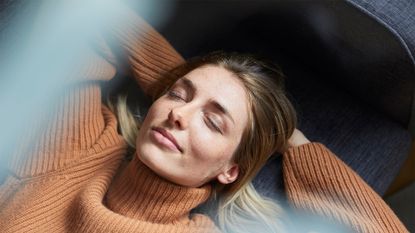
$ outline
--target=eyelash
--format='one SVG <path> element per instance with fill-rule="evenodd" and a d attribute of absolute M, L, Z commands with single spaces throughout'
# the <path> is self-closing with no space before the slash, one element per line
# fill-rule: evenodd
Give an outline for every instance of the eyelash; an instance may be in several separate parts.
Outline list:
<path fill-rule="evenodd" d="M 206 117 L 209 125 L 214 129 L 220 133 L 222 134 L 222 132 L 218 125 L 215 123 L 214 122 L 210 117 Z"/>
<path fill-rule="evenodd" d="M 167 93 L 169 97 L 177 100 L 184 100 L 184 99 L 179 93 L 179 92 L 173 90 L 169 90 L 171 91 L 167 91 L 169 92 Z"/>
<path fill-rule="evenodd" d="M 169 90 L 167 94 L 170 98 L 177 100 L 185 100 L 179 93 L 179 92 L 173 90 Z M 211 118 L 206 116 L 206 118 L 207 120 L 205 121 L 208 126 L 210 125 L 213 129 L 222 134 L 222 132 L 218 125 L 215 123 L 214 122 Z"/>

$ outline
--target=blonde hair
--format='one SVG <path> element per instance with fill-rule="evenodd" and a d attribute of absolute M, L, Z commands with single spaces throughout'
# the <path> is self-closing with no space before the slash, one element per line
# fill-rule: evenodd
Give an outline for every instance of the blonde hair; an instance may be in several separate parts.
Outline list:
<path fill-rule="evenodd" d="M 258 194 L 252 184 L 252 180 L 274 152 L 283 151 L 287 148 L 289 136 L 293 133 L 296 126 L 296 112 L 284 92 L 283 75 L 275 65 L 256 59 L 251 56 L 232 53 L 215 52 L 205 56 L 193 58 L 173 70 L 163 79 L 158 84 L 153 93 L 155 98 L 160 96 L 178 79 L 192 70 L 205 65 L 214 65 L 225 68 L 235 74 L 243 83 L 247 93 L 250 111 L 248 115 L 249 122 L 244 131 L 240 143 L 233 156 L 233 160 L 239 167 L 239 175 L 237 180 L 231 184 L 223 185 L 213 181 L 214 193 L 212 197 L 218 200 L 216 222 L 223 232 L 279 232 L 283 231 L 283 223 L 279 220 L 282 215 L 282 208 L 273 200 L 268 199 Z M 128 110 L 126 96 L 120 96 L 115 107 L 120 125 L 120 131 L 130 146 L 135 148 L 135 142 L 138 132 L 139 123 L 134 118 L 133 114 Z"/>

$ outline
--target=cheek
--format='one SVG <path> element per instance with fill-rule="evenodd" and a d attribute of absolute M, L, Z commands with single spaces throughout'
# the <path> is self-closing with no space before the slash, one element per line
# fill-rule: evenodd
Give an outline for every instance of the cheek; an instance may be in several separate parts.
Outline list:
<path fill-rule="evenodd" d="M 200 161 L 200 163 L 224 162 L 230 160 L 235 150 L 237 145 L 233 142 L 228 140 L 222 136 L 211 132 L 207 132 L 208 128 L 207 130 L 203 125 L 201 127 L 203 130 L 200 129 L 196 131 L 192 131 L 189 138 L 192 146 L 192 155 Z"/>
<path fill-rule="evenodd" d="M 162 102 L 158 100 L 152 104 L 147 113 L 142 124 L 142 128 L 150 124 L 152 123 L 150 122 L 156 121 L 164 116 L 166 119 L 167 115 L 167 112 L 165 112 L 169 109 L 168 106 L 163 106 L 163 102 Z"/>
<path fill-rule="evenodd" d="M 145 120 L 148 118 L 152 119 L 153 118 L 157 115 L 158 115 L 161 110 L 163 109 L 162 106 L 162 102 L 160 100 L 156 100 L 150 107 L 147 112 Z"/>
<path fill-rule="evenodd" d="M 162 110 L 167 108 L 158 107 L 161 105 L 156 101 L 151 106 L 148 110 L 139 130 L 138 135 L 136 142 L 136 145 L 139 146 L 141 142 L 145 141 L 145 136 L 148 132 L 150 129 L 150 127 L 161 122 L 163 114 Z"/>

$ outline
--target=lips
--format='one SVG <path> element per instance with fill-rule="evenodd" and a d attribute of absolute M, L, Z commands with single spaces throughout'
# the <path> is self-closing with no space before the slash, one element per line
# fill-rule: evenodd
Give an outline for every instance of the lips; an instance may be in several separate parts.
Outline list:
<path fill-rule="evenodd" d="M 182 148 L 180 146 L 177 142 L 173 135 L 171 134 L 166 130 L 162 128 L 158 127 L 152 127 L 152 131 L 153 130 L 161 134 L 162 135 L 167 139 L 181 152 L 183 152 Z"/>

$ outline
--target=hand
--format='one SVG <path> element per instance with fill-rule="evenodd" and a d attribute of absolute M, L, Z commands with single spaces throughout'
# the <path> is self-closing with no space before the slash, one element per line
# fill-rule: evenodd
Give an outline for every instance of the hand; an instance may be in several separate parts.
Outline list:
<path fill-rule="evenodd" d="M 300 130 L 297 129 L 296 128 L 291 136 L 288 140 L 288 142 L 289 148 L 293 147 L 297 147 L 305 144 L 310 143 L 310 142 Z"/>

